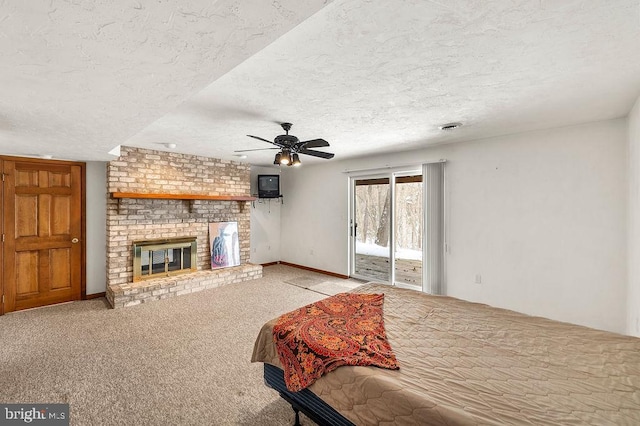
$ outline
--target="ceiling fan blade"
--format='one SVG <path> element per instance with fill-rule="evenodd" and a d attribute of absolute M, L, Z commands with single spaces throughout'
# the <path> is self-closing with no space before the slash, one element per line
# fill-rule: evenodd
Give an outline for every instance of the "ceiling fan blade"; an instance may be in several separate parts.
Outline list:
<path fill-rule="evenodd" d="M 299 142 L 294 145 L 294 149 L 304 149 L 309 148 L 326 147 L 330 146 L 328 142 L 326 140 L 322 139 L 316 139 L 312 140 L 304 141 Z"/>
<path fill-rule="evenodd" d="M 274 143 L 276 142 L 270 141 L 268 140 L 260 137 L 251 135 L 246 135 L 249 137 L 256 139 L 272 144 L 280 146 L 281 145 Z"/>
<path fill-rule="evenodd" d="M 249 152 L 253 151 L 268 150 L 273 150 L 282 149 L 280 148 L 275 147 L 271 148 L 266 148 L 256 149 L 238 150 L 233 151 L 237 153 L 242 152 Z"/>
<path fill-rule="evenodd" d="M 329 159 L 333 158 L 335 154 L 312 150 L 304 149 L 297 151 L 301 154 L 304 154 L 316 157 L 327 159 Z"/>

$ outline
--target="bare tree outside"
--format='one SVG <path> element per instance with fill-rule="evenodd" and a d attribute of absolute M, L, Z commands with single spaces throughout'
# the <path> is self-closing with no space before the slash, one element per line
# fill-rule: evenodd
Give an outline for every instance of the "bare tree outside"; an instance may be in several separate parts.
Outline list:
<path fill-rule="evenodd" d="M 390 197 L 390 190 L 387 184 L 387 189 L 383 198 L 384 200 L 382 205 L 382 209 L 378 223 L 375 241 L 376 245 L 384 247 L 388 247 L 389 241 L 389 219 Z"/>
<path fill-rule="evenodd" d="M 422 205 L 422 182 L 410 182 L 408 183 L 401 183 L 396 185 L 396 231 L 395 235 L 396 247 L 414 250 L 422 250 L 422 228 L 423 224 Z"/>

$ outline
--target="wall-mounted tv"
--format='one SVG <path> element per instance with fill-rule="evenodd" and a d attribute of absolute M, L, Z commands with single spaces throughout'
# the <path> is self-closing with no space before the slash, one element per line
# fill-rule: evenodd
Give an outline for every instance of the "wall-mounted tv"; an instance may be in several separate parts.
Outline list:
<path fill-rule="evenodd" d="M 279 175 L 258 175 L 258 198 L 276 198 L 280 197 Z"/>

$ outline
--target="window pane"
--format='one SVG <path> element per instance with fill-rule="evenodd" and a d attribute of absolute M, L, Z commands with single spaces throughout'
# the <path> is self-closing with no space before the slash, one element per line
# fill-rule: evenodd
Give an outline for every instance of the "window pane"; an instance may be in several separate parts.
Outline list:
<path fill-rule="evenodd" d="M 355 219 L 356 223 L 355 254 L 355 273 L 361 276 L 388 283 L 390 279 L 389 242 L 390 216 L 390 187 L 388 178 L 370 179 L 357 180 L 355 184 Z"/>
<path fill-rule="evenodd" d="M 422 236 L 423 228 L 422 175 L 396 177 L 395 183 L 395 231 L 394 235 L 395 249 L 395 282 L 412 285 L 422 288 L 422 246 L 423 240 Z"/>

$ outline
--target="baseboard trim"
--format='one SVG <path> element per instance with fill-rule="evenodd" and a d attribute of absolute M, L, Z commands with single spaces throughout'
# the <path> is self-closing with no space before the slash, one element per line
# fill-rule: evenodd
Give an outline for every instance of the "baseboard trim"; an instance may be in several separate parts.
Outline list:
<path fill-rule="evenodd" d="M 85 296 L 85 300 L 89 300 L 98 298 L 107 296 L 106 295 L 106 292 L 102 292 L 100 293 L 88 294 Z"/>
<path fill-rule="evenodd" d="M 264 267 L 276 265 L 280 263 L 281 262 L 276 261 L 274 262 L 263 263 L 260 265 Z"/>
<path fill-rule="evenodd" d="M 282 261 L 278 262 L 277 263 L 288 266 L 306 270 L 331 276 L 344 279 L 348 279 L 350 277 L 349 276 L 332 272 L 322 270 L 310 267 L 304 266 Z"/>

